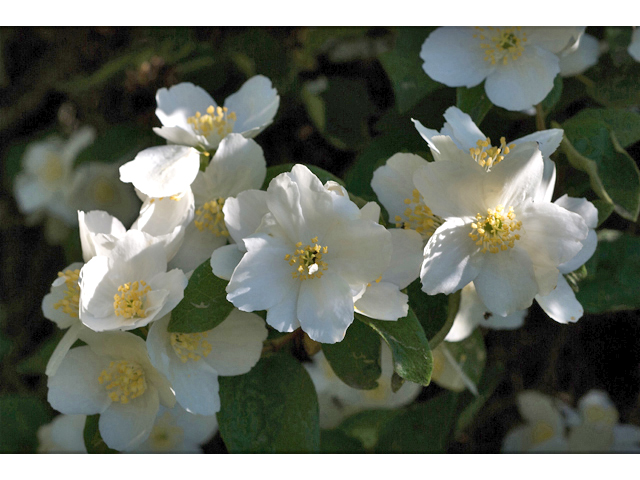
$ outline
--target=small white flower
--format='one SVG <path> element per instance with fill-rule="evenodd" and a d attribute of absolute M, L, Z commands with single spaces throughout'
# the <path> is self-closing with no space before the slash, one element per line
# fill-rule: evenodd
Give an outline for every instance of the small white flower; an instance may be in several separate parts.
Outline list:
<path fill-rule="evenodd" d="M 38 447 L 38 453 L 49 453 L 53 454 L 64 453 L 71 453 L 80 454 L 87 453 L 84 441 L 83 433 L 86 420 L 86 415 L 67 415 L 63 414 L 55 417 L 53 421 L 39 428 L 37 434 L 39 444 Z"/>
<path fill-rule="evenodd" d="M 84 262 L 88 262 L 92 258 L 97 255 L 107 255 L 110 250 L 115 239 L 119 238 L 126 233 L 126 229 L 122 223 L 115 217 L 106 212 L 97 210 L 88 212 L 81 211 L 77 211 L 78 219 L 80 239 Z"/>
<path fill-rule="evenodd" d="M 564 55 L 560 56 L 560 76 L 565 77 L 575 76 L 582 73 L 592 66 L 596 64 L 601 51 L 600 43 L 597 38 L 585 33 L 580 37 L 579 44 L 576 49 Z"/>
<path fill-rule="evenodd" d="M 578 27 L 440 27 L 430 34 L 422 46 L 420 56 L 424 62 L 423 69 L 433 79 L 451 87 L 473 87 L 485 80 L 485 90 L 488 97 L 494 104 L 509 110 L 525 110 L 542 101 L 552 89 L 554 78 L 560 71 L 558 54 L 575 45 L 585 28 Z"/>
<path fill-rule="evenodd" d="M 266 163 L 262 149 L 254 140 L 232 133 L 223 139 L 204 172 L 199 172 L 191 187 L 195 201 L 195 217 L 186 227 L 184 242 L 170 265 L 180 268 L 186 272 L 193 270 L 210 256 L 215 249 L 227 244 L 230 237 L 224 221 L 223 207 L 227 198 L 236 196 L 244 190 L 260 188 L 266 176 Z"/>
<path fill-rule="evenodd" d="M 170 312 L 182 299 L 187 283 L 187 278 L 181 270 L 175 268 L 167 273 L 167 262 L 163 245 L 156 242 L 154 238 L 136 230 L 130 230 L 117 240 L 108 255 L 97 255 L 86 263 L 80 272 L 80 320 L 87 326 L 95 331 L 116 330 L 129 330 L 144 326 Z"/>
<path fill-rule="evenodd" d="M 392 354 L 388 346 L 382 341 L 381 346 L 381 376 L 377 381 L 379 387 L 369 390 L 361 390 L 350 387 L 337 377 L 331 368 L 322 351 L 313 356 L 312 363 L 305 363 L 304 365 L 311 377 L 317 392 L 320 412 L 320 426 L 324 429 L 334 428 L 345 418 L 362 410 L 378 408 L 394 409 L 409 404 L 418 396 L 422 389 L 421 385 L 406 381 L 397 392 L 393 392 L 391 386 L 391 379 L 393 372 Z"/>
<path fill-rule="evenodd" d="M 147 440 L 130 453 L 202 453 L 201 445 L 206 443 L 214 434 L 218 427 L 216 415 L 206 416 L 193 414 L 188 412 L 176 404 L 172 409 L 160 406 L 152 431 Z"/>
<path fill-rule="evenodd" d="M 414 174 L 414 182 L 427 205 L 445 221 L 431 237 L 425 249 L 421 275 L 423 290 L 429 294 L 453 293 L 473 281 L 478 294 L 490 311 L 505 316 L 529 306 L 535 295 L 547 295 L 554 289 L 558 282 L 559 265 L 574 257 L 582 247 L 582 241 L 587 237 L 588 229 L 581 216 L 549 202 L 533 201 L 543 179 L 543 160 L 536 143 L 528 142 L 513 147 L 507 147 L 488 173 L 475 156 L 452 147 L 447 147 L 447 160 L 428 163 Z M 443 137 L 443 143 L 454 142 L 447 137 Z"/>
<path fill-rule="evenodd" d="M 304 165 L 295 165 L 290 173 L 284 173 L 272 180 L 266 192 L 244 191 L 243 200 L 249 199 L 248 205 L 263 199 L 265 204 L 255 209 L 238 208 L 240 203 L 232 198 L 228 199 L 223 209 L 228 230 L 238 245 L 218 248 L 212 256 L 213 273 L 228 274 L 228 267 L 246 250 L 231 275 L 226 298 L 242 311 L 267 310 L 267 323 L 280 331 L 292 331 L 300 326 L 314 340 L 326 343 L 334 343 L 342 340 L 348 327 L 354 320 L 354 297 L 382 275 L 388 267 L 391 257 L 391 236 L 385 228 L 371 220 L 362 218 L 359 208 L 346 197 L 326 187 Z M 269 213 L 259 217 L 266 207 Z M 256 232 L 250 230 L 260 224 Z"/>
<path fill-rule="evenodd" d="M 220 410 L 218 376 L 231 376 L 246 374 L 260 359 L 264 341 L 267 337 L 267 330 L 262 319 L 256 315 L 234 309 L 230 315 L 219 325 L 211 330 L 198 333 L 172 333 L 167 331 L 170 314 L 152 324 L 146 341 L 152 364 L 170 380 L 178 402 L 184 408 L 193 413 L 203 415 L 213 415 Z"/>
<path fill-rule="evenodd" d="M 190 83 L 181 83 L 168 89 L 162 88 L 156 94 L 157 107 L 156 114 L 164 127 L 153 129 L 159 135 L 171 143 L 201 148 L 208 151 L 215 150 L 224 137 L 233 132 L 238 133 L 247 138 L 253 138 L 271 124 L 279 106 L 280 99 L 268 78 L 258 74 L 246 81 L 238 91 L 227 98 L 222 107 L 218 106 L 211 96 L 203 89 Z"/>
<path fill-rule="evenodd" d="M 168 381 L 152 365 L 147 354 L 145 342 L 134 334 L 123 332 L 107 332 L 103 333 L 85 332 L 81 338 L 88 345 L 71 349 L 64 358 L 57 372 L 48 378 L 48 401 L 54 409 L 67 414 L 100 414 L 99 431 L 108 447 L 118 450 L 131 450 L 141 444 L 149 435 L 153 427 L 160 404 L 171 408 L 176 402 Z"/>
<path fill-rule="evenodd" d="M 67 225 L 75 226 L 77 219 L 75 209 L 69 205 L 69 188 L 72 178 L 73 163 L 80 152 L 92 143 L 95 137 L 95 131 L 89 127 L 84 127 L 73 133 L 67 141 L 54 137 L 30 144 L 26 149 L 23 159 L 23 171 L 16 177 L 14 191 L 18 206 L 22 213 L 29 216 L 44 212 L 64 221 Z"/>

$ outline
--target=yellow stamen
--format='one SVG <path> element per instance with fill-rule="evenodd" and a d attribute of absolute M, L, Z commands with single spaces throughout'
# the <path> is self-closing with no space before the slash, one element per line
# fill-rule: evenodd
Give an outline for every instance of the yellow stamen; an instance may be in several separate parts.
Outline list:
<path fill-rule="evenodd" d="M 170 342 L 174 351 L 184 364 L 189 360 L 198 361 L 203 357 L 207 357 L 210 353 L 212 349 L 211 344 L 205 340 L 209 332 L 202 332 L 200 333 L 194 333 L 190 334 L 186 333 L 172 333 L 170 336 Z"/>
<path fill-rule="evenodd" d="M 311 245 L 307 245 L 303 248 L 303 242 L 298 242 L 293 254 L 288 254 L 283 258 L 291 265 L 296 267 L 291 276 L 303 280 L 314 278 L 321 278 L 323 274 L 328 268 L 327 263 L 322 260 L 324 254 L 328 254 L 328 246 L 322 246 L 318 243 L 318 237 L 316 236 L 311 239 Z"/>
<path fill-rule="evenodd" d="M 190 124 L 197 135 L 201 135 L 207 137 L 214 132 L 219 136 L 223 137 L 232 132 L 236 120 L 236 116 L 235 112 L 229 112 L 227 107 L 217 107 L 209 106 L 206 111 L 206 115 L 202 115 L 198 110 L 195 115 L 187 119 L 188 124 Z"/>
<path fill-rule="evenodd" d="M 485 55 L 484 60 L 493 65 L 500 63 L 507 66 L 509 60 L 514 61 L 518 59 L 523 53 L 525 48 L 524 45 L 527 41 L 526 33 L 519 27 L 488 27 L 486 32 L 483 27 L 476 27 L 477 33 L 472 36 L 479 40 L 479 47 L 483 50 Z"/>
<path fill-rule="evenodd" d="M 504 136 L 500 140 L 501 144 L 500 147 L 492 147 L 489 136 L 484 140 L 478 140 L 475 148 L 470 148 L 469 152 L 472 158 L 482 167 L 488 172 L 494 166 L 502 161 L 505 157 L 516 146 L 513 144 L 507 146 Z"/>
<path fill-rule="evenodd" d="M 533 444 L 539 444 L 544 442 L 554 437 L 555 433 L 553 427 L 549 424 L 545 422 L 537 422 L 533 427 L 531 433 L 531 439 Z"/>
<path fill-rule="evenodd" d="M 208 230 L 218 237 L 223 236 L 228 238 L 229 234 L 224 221 L 224 214 L 222 210 L 225 202 L 225 198 L 217 198 L 206 203 L 195 211 L 195 218 L 194 222 L 199 231 Z"/>
<path fill-rule="evenodd" d="M 404 203 L 409 206 L 404 210 L 404 220 L 401 215 L 396 215 L 394 219 L 396 224 L 396 228 L 412 229 L 417 231 L 426 241 L 443 222 L 441 218 L 433 214 L 429 207 L 424 204 L 424 201 L 419 191 L 415 188 L 412 193 L 412 197 L 404 200 Z"/>
<path fill-rule="evenodd" d="M 118 361 L 112 361 L 107 369 L 103 370 L 98 378 L 99 385 L 106 383 L 105 387 L 108 392 L 109 398 L 114 402 L 129 403 L 130 400 L 140 396 L 145 392 L 147 387 L 144 372 L 141 366 L 136 363 L 123 360 Z"/>
<path fill-rule="evenodd" d="M 520 239 L 520 235 L 514 232 L 522 228 L 522 222 L 516 220 L 516 214 L 511 206 L 505 215 L 503 205 L 499 205 L 494 209 L 487 209 L 487 216 L 482 216 L 479 212 L 476 216 L 476 222 L 471 224 L 472 231 L 468 235 L 477 245 L 482 247 L 482 253 L 488 252 L 497 253 L 514 247 L 515 241 Z"/>
<path fill-rule="evenodd" d="M 74 270 L 67 270 L 58 273 L 58 276 L 65 279 L 65 285 L 66 289 L 64 293 L 64 298 L 57 302 L 53 305 L 54 309 L 62 309 L 63 312 L 75 318 L 79 318 L 79 304 L 80 288 L 78 284 L 80 269 L 76 269 Z"/>
<path fill-rule="evenodd" d="M 144 307 L 144 303 L 146 299 L 146 294 L 152 289 L 143 281 L 137 281 L 123 284 L 117 288 L 121 295 L 117 294 L 114 295 L 114 308 L 116 316 L 121 316 L 127 319 L 136 318 L 146 318 L 146 311 Z"/>

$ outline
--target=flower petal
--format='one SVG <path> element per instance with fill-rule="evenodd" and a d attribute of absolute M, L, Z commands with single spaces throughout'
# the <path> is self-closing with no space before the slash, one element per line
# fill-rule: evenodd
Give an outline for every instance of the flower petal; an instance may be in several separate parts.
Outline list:
<path fill-rule="evenodd" d="M 204 89 L 188 82 L 184 82 L 173 86 L 168 89 L 164 88 L 159 89 L 156 94 L 156 101 L 157 105 L 156 114 L 164 127 L 179 127 L 188 132 L 192 132 L 191 125 L 188 124 L 187 119 L 199 112 L 204 113 L 209 106 L 217 107 L 216 103 L 213 99 Z"/>
<path fill-rule="evenodd" d="M 266 127 L 271 124 L 279 106 L 280 98 L 277 94 L 277 90 L 272 87 L 271 80 L 262 75 L 256 75 L 245 82 L 240 89 L 225 100 L 224 106 L 231 111 L 236 113 L 237 118 L 234 128 L 234 132 L 241 133 L 248 132 L 247 137 L 252 138 L 259 134 Z"/>
<path fill-rule="evenodd" d="M 408 296 L 400 291 L 397 285 L 383 281 L 379 283 L 372 283 L 366 290 L 363 296 L 355 302 L 355 307 L 357 311 L 369 317 L 381 320 L 393 321 L 408 315 Z"/>
<path fill-rule="evenodd" d="M 486 136 L 484 135 L 473 121 L 470 116 L 455 106 L 451 106 L 445 111 L 444 116 L 446 121 L 440 133 L 449 136 L 460 150 L 466 151 L 477 146 L 477 140 L 485 140 Z"/>
<path fill-rule="evenodd" d="M 213 273 L 220 278 L 227 280 L 230 280 L 233 272 L 241 260 L 245 252 L 239 251 L 237 244 L 231 244 L 220 247 L 213 251 L 210 262 Z"/>
<path fill-rule="evenodd" d="M 558 274 L 557 287 L 551 291 L 548 295 L 542 296 L 538 295 L 534 298 L 543 309 L 547 315 L 557 322 L 565 324 L 575 322 L 581 318 L 584 312 L 583 308 L 576 298 L 575 294 L 565 279 L 562 274 Z"/>

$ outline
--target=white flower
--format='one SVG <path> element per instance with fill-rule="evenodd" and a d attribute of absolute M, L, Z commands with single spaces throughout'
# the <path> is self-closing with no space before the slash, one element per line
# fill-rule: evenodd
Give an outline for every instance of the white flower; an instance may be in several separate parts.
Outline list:
<path fill-rule="evenodd" d="M 53 421 L 39 428 L 37 434 L 39 444 L 38 449 L 38 453 L 49 453 L 53 454 L 62 453 L 87 453 L 84 441 L 83 433 L 86 420 L 86 415 L 66 415 L 62 414 L 55 417 Z"/>
<path fill-rule="evenodd" d="M 171 333 L 167 331 L 170 314 L 152 324 L 147 339 L 147 346 L 152 364 L 170 380 L 178 402 L 190 412 L 202 415 L 213 415 L 220 410 L 218 375 L 229 376 L 246 374 L 260 359 L 264 341 L 267 337 L 267 330 L 262 319 L 256 315 L 234 309 L 230 315 L 219 325 L 211 330 L 198 333 Z"/>
<path fill-rule="evenodd" d="M 279 331 L 292 331 L 300 326 L 314 340 L 325 343 L 334 343 L 342 340 L 348 327 L 354 320 L 354 298 L 363 292 L 368 283 L 374 282 L 387 270 L 391 257 L 391 234 L 382 226 L 371 220 L 362 218 L 359 208 L 345 196 L 325 187 L 304 165 L 295 165 L 290 173 L 284 173 L 272 180 L 266 192 L 245 191 L 242 200 L 245 208 L 239 208 L 240 202 L 232 198 L 228 199 L 223 209 L 228 230 L 238 245 L 219 248 L 213 253 L 211 261 L 214 273 L 222 272 L 228 274 L 228 268 L 240 256 L 236 253 L 246 251 L 232 273 L 227 289 L 227 299 L 242 311 L 267 310 L 267 323 Z M 269 212 L 262 217 L 258 216 L 267 208 Z M 260 225 L 255 233 L 250 229 Z M 247 208 L 253 203 L 257 208 Z"/>
<path fill-rule="evenodd" d="M 592 66 L 596 64 L 599 56 L 601 52 L 600 43 L 597 38 L 585 33 L 580 37 L 579 44 L 575 50 L 560 57 L 560 76 L 567 77 L 578 75 L 582 73 Z"/>
<path fill-rule="evenodd" d="M 147 440 L 130 453 L 202 453 L 201 445 L 206 443 L 214 434 L 218 427 L 216 415 L 207 416 L 191 414 L 177 404 L 171 409 L 160 406 L 153 428 Z"/>
<path fill-rule="evenodd" d="M 550 397 L 535 391 L 527 391 L 519 394 L 517 398 L 518 410 L 520 414 L 525 421 L 525 425 L 514 428 L 507 435 L 503 441 L 502 452 L 514 453 L 518 452 L 541 453 L 566 452 L 568 447 L 565 432 L 565 423 L 557 403 Z"/>
<path fill-rule="evenodd" d="M 135 335 L 124 332 L 109 332 L 101 333 L 87 332 L 80 337 L 88 345 L 71 349 L 64 358 L 57 372 L 48 378 L 48 401 L 54 409 L 67 414 L 100 414 L 99 431 L 108 447 L 118 450 L 132 450 L 140 444 L 150 435 L 160 404 L 171 408 L 176 402 L 168 381 L 154 368 L 149 360 L 144 341 Z"/>
<path fill-rule="evenodd" d="M 195 218 L 186 228 L 184 241 L 178 253 L 170 265 L 180 268 L 186 272 L 191 271 L 210 257 L 214 250 L 228 243 L 229 234 L 224 221 L 223 207 L 226 199 L 237 195 L 244 190 L 260 188 L 266 176 L 266 163 L 262 149 L 254 140 L 232 133 L 223 139 L 204 172 L 199 172 L 191 187 L 195 201 Z"/>
<path fill-rule="evenodd" d="M 122 223 L 115 217 L 103 211 L 96 210 L 88 212 L 81 211 L 77 211 L 79 228 L 80 239 L 84 262 L 88 262 L 92 258 L 98 254 L 105 255 L 111 250 L 112 243 L 126 233 L 126 229 Z"/>
<path fill-rule="evenodd" d="M 547 295 L 554 289 L 558 281 L 559 265 L 574 257 L 582 247 L 581 241 L 587 237 L 588 229 L 581 216 L 549 202 L 533 201 L 542 182 L 543 172 L 542 156 L 535 143 L 529 142 L 504 149 L 503 162 L 499 156 L 489 172 L 469 154 L 452 147 L 453 141 L 443 136 L 443 143 L 449 142 L 447 149 L 448 160 L 429 163 L 415 173 L 414 182 L 427 205 L 445 221 L 431 237 L 425 249 L 421 275 L 423 290 L 429 294 L 453 293 L 473 281 L 478 294 L 490 311 L 502 316 L 529 307 L 535 295 Z"/>
<path fill-rule="evenodd" d="M 14 191 L 18 206 L 22 213 L 26 215 L 33 215 L 44 212 L 64 221 L 68 225 L 75 226 L 77 219 L 75 209 L 69 205 L 69 188 L 72 178 L 73 163 L 80 152 L 93 142 L 96 133 L 89 127 L 84 127 L 73 133 L 67 141 L 54 137 L 30 144 L 26 149 L 23 159 L 23 171 L 16 177 Z"/>
<path fill-rule="evenodd" d="M 135 217 L 137 210 L 140 205 L 133 188 L 120 182 L 118 173 L 119 165 L 93 161 L 81 164 L 73 173 L 73 180 L 70 188 L 69 201 L 71 207 L 75 210 L 82 210 L 86 211 L 95 210 L 106 211 L 117 217 L 125 224 L 131 224 Z"/>
<path fill-rule="evenodd" d="M 167 272 L 166 255 L 162 244 L 155 242 L 154 238 L 142 232 L 130 230 L 117 240 L 108 255 L 97 255 L 87 262 L 80 272 L 80 320 L 87 326 L 95 331 L 116 330 L 129 330 L 144 326 L 170 312 L 181 300 L 188 281 L 181 269 L 174 269 Z"/>
<path fill-rule="evenodd" d="M 631 41 L 629 45 L 627 50 L 631 57 L 635 60 L 640 62 L 640 28 L 634 27 L 632 34 Z"/>
<path fill-rule="evenodd" d="M 430 34 L 422 46 L 420 56 L 424 62 L 423 69 L 433 79 L 451 87 L 473 87 L 485 80 L 485 90 L 488 97 L 494 104 L 509 110 L 525 110 L 542 101 L 552 89 L 554 78 L 560 71 L 558 54 L 571 47 L 578 41 L 584 29 L 579 27 L 440 27 Z"/>
<path fill-rule="evenodd" d="M 159 135 L 171 143 L 201 148 L 208 151 L 215 150 L 223 138 L 230 133 L 235 132 L 249 138 L 255 137 L 271 123 L 278 109 L 280 99 L 268 78 L 258 74 L 246 81 L 238 91 L 227 98 L 223 107 L 218 106 L 211 96 L 201 88 L 190 83 L 181 83 L 168 89 L 162 88 L 156 94 L 157 107 L 156 114 L 164 127 L 153 129 Z"/>
<path fill-rule="evenodd" d="M 409 404 L 418 396 L 422 389 L 421 385 L 406 381 L 397 392 L 393 392 L 391 386 L 391 379 L 393 372 L 393 365 L 391 352 L 388 346 L 382 341 L 381 346 L 381 376 L 377 381 L 379 387 L 369 390 L 361 390 L 350 387 L 337 377 L 321 351 L 312 357 L 313 362 L 304 364 L 311 377 L 317 392 L 320 412 L 320 426 L 324 429 L 334 428 L 345 418 L 362 410 L 378 408 L 394 409 Z"/>

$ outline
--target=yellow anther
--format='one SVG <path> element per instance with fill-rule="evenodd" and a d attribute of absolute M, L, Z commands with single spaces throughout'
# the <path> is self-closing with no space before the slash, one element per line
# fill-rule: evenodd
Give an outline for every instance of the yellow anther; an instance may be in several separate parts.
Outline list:
<path fill-rule="evenodd" d="M 127 319 L 136 318 L 146 318 L 146 310 L 144 306 L 146 295 L 152 289 L 143 281 L 136 281 L 123 284 L 117 288 L 120 294 L 114 294 L 114 308 L 116 316 L 121 316 Z"/>
<path fill-rule="evenodd" d="M 195 218 L 194 223 L 200 232 L 201 231 L 208 230 L 218 237 L 228 237 L 229 233 L 224 222 L 224 214 L 222 210 L 225 202 L 225 198 L 217 198 L 205 203 L 203 206 L 195 211 Z"/>
<path fill-rule="evenodd" d="M 206 110 L 206 114 L 202 115 L 199 111 L 193 116 L 188 118 L 187 121 L 192 127 L 195 133 L 206 137 L 215 132 L 219 137 L 224 137 L 232 132 L 236 120 L 236 116 L 235 112 L 229 112 L 227 107 L 217 107 L 209 106 Z"/>
<path fill-rule="evenodd" d="M 46 159 L 44 164 L 38 171 L 37 175 L 42 178 L 45 183 L 52 183 L 60 179 L 64 175 L 64 170 L 62 160 L 58 155 L 50 152 L 46 155 Z"/>
<path fill-rule="evenodd" d="M 66 289 L 64 293 L 64 298 L 57 302 L 53 305 L 54 309 L 62 309 L 63 312 L 75 318 L 79 318 L 79 304 L 80 288 L 78 284 L 80 269 L 76 269 L 74 270 L 66 270 L 62 272 L 58 272 L 58 276 L 64 278 Z"/>
<path fill-rule="evenodd" d="M 488 136 L 485 140 L 478 140 L 475 148 L 470 148 L 469 152 L 471 156 L 481 167 L 486 168 L 486 172 L 490 171 L 491 167 L 501 162 L 510 151 L 514 148 L 514 144 L 507 146 L 504 136 L 500 140 L 500 147 L 495 147 L 491 146 L 490 139 Z"/>
<path fill-rule="evenodd" d="M 328 246 L 322 246 L 317 243 L 318 237 L 316 236 L 311 239 L 311 244 L 304 247 L 302 242 L 295 243 L 296 248 L 293 254 L 286 254 L 284 258 L 291 266 L 295 266 L 295 270 L 292 273 L 292 278 L 297 278 L 303 280 L 314 278 L 321 278 L 323 274 L 328 268 L 327 263 L 322 260 L 324 254 L 328 254 Z"/>
<path fill-rule="evenodd" d="M 202 332 L 200 333 L 172 333 L 170 336 L 170 342 L 174 351 L 183 363 L 185 363 L 189 360 L 198 361 L 203 357 L 207 357 L 210 353 L 212 349 L 211 344 L 205 340 L 209 332 Z"/>
<path fill-rule="evenodd" d="M 412 229 L 417 231 L 424 239 L 428 239 L 433 233 L 443 222 L 441 218 L 433 214 L 429 207 L 425 205 L 419 190 L 415 189 L 412 192 L 412 197 L 404 200 L 405 205 L 411 205 L 403 211 L 405 219 L 397 214 L 394 219 L 396 224 L 396 228 Z"/>
<path fill-rule="evenodd" d="M 140 396 L 145 392 L 147 387 L 144 372 L 141 366 L 136 363 L 123 360 L 118 361 L 112 361 L 107 369 L 103 370 L 98 378 L 99 385 L 107 384 L 105 386 L 110 399 L 114 402 L 119 402 L 125 404 L 131 400 Z"/>
<path fill-rule="evenodd" d="M 618 412 L 613 408 L 606 408 L 599 405 L 590 405 L 585 408 L 584 414 L 585 420 L 590 423 L 603 424 L 612 426 L 618 422 L 619 416 Z"/>
<path fill-rule="evenodd" d="M 499 205 L 494 209 L 487 209 L 487 216 L 482 216 L 479 212 L 476 216 L 476 221 L 470 225 L 472 229 L 468 236 L 478 245 L 482 247 L 482 254 L 488 251 L 491 253 L 497 253 L 514 247 L 515 241 L 520 239 L 520 235 L 514 232 L 522 228 L 522 222 L 516 220 L 516 214 L 511 206 L 505 214 L 503 205 Z"/>
<path fill-rule="evenodd" d="M 527 41 L 526 34 L 521 31 L 521 27 L 507 27 L 501 28 L 488 27 L 489 33 L 485 36 L 483 27 L 476 27 L 479 33 L 475 34 L 474 38 L 480 39 L 479 46 L 483 51 L 485 55 L 484 60 L 493 65 L 500 61 L 504 65 L 508 64 L 509 60 L 515 61 L 521 56 L 525 49 L 524 45 Z"/>
<path fill-rule="evenodd" d="M 531 439 L 533 444 L 539 444 L 544 442 L 554 437 L 555 433 L 553 427 L 549 424 L 545 422 L 537 422 L 533 427 L 531 433 Z"/>

